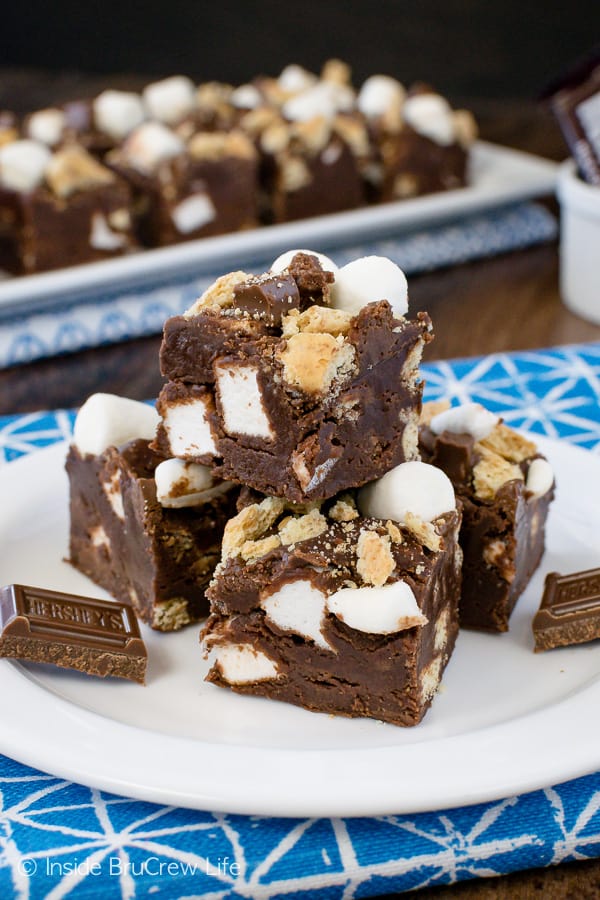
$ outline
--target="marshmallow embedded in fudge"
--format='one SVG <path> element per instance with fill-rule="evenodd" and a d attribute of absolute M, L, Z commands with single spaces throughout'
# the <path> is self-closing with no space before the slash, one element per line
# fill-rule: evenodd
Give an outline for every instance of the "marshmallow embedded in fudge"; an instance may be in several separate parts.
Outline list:
<path fill-rule="evenodd" d="M 271 273 L 279 274 L 288 268 L 294 257 L 298 254 L 305 254 L 317 258 L 323 270 L 332 272 L 336 276 L 339 268 L 336 265 L 330 258 L 323 254 L 313 250 L 299 249 L 294 249 L 283 252 L 273 263 L 270 268 Z"/>
<path fill-rule="evenodd" d="M 263 395 L 258 379 L 259 371 L 257 366 L 250 364 L 216 364 L 215 371 L 219 402 L 222 412 L 225 430 L 229 434 L 236 434 L 268 439 L 273 439 L 275 435 L 263 402 Z"/>
<path fill-rule="evenodd" d="M 143 173 L 151 173 L 163 162 L 175 157 L 184 151 L 185 146 L 182 140 L 169 128 L 158 122 L 148 122 L 141 125 L 132 132 L 123 145 L 122 150 L 124 157 L 132 167 Z"/>
<path fill-rule="evenodd" d="M 96 249 L 106 251 L 114 251 L 126 246 L 127 242 L 127 236 L 122 232 L 113 230 L 104 214 L 98 212 L 93 214 L 90 232 L 90 245 Z M 128 210 L 123 211 L 128 215 Z"/>
<path fill-rule="evenodd" d="M 252 683 L 275 678 L 279 674 L 276 663 L 265 654 L 248 644 L 229 644 L 220 646 L 216 645 L 214 652 L 214 659 L 227 682 L 234 684 Z"/>
<path fill-rule="evenodd" d="M 447 101 L 439 95 L 434 93 L 421 93 L 407 98 L 402 111 L 404 119 L 414 130 L 443 146 L 448 146 L 456 141 L 456 130 L 453 111 Z"/>
<path fill-rule="evenodd" d="M 112 446 L 118 447 L 134 439 L 150 440 L 154 438 L 159 421 L 159 416 L 154 408 L 144 403 L 115 395 L 103 393 L 97 393 L 90 396 L 80 409 L 75 421 L 73 433 L 73 443 L 82 455 L 99 455 Z"/>
<path fill-rule="evenodd" d="M 174 455 L 183 457 L 190 456 L 199 457 L 216 455 L 217 449 L 210 423 L 209 400 L 205 397 L 198 397 L 185 402 L 181 402 L 168 405 L 163 412 L 162 424 L 168 439 L 170 450 Z"/>
<path fill-rule="evenodd" d="M 366 256 L 353 261 L 344 266 L 335 273 L 335 281 L 332 287 L 332 306 L 355 315 L 367 304 L 374 301 L 387 300 L 392 308 L 394 315 L 398 317 L 404 316 L 408 310 L 408 291 L 406 277 L 400 268 L 388 258 L 377 256 Z"/>
<path fill-rule="evenodd" d="M 536 458 L 531 463 L 528 470 L 525 486 L 527 491 L 531 492 L 534 497 L 541 497 L 549 491 L 554 483 L 554 475 L 553 470 L 550 464 L 546 459 Z"/>
<path fill-rule="evenodd" d="M 427 624 L 427 619 L 419 609 L 415 596 L 409 584 L 400 580 L 389 584 L 377 587 L 343 588 L 330 595 L 326 600 L 327 609 L 348 626 L 359 631 L 374 634 L 393 634 L 413 627 Z"/>
<path fill-rule="evenodd" d="M 171 216 L 177 230 L 182 234 L 188 234 L 214 220 L 217 213 L 214 205 L 208 193 L 202 192 L 190 196 L 178 203 L 172 211 Z"/>
<path fill-rule="evenodd" d="M 314 586 L 309 578 L 300 578 L 295 580 L 286 582 L 270 594 L 261 597 L 260 604 L 269 619 L 282 631 L 291 632 L 312 640 L 316 645 L 329 650 L 330 646 L 321 633 L 326 602 L 326 594 Z"/>
<path fill-rule="evenodd" d="M 451 481 L 443 471 L 434 466 L 417 461 L 411 461 L 400 464 L 375 481 L 360 489 L 358 496 L 358 506 L 364 516 L 391 520 L 405 525 L 412 515 L 424 522 L 430 522 L 442 515 L 456 508 L 455 494 Z"/>
<path fill-rule="evenodd" d="M 210 467 L 175 459 L 169 459 L 162 462 L 156 467 L 154 475 L 158 501 L 163 507 L 178 508 L 200 505 L 226 492 L 234 485 L 229 482 L 217 482 L 213 479 Z"/>
<path fill-rule="evenodd" d="M 65 114 L 62 110 L 55 108 L 47 108 L 33 113 L 29 118 L 27 124 L 27 136 L 33 140 L 40 142 L 50 147 L 54 147 L 60 142 L 62 138 L 66 120 Z"/>
<path fill-rule="evenodd" d="M 367 79 L 363 84 L 357 98 L 357 104 L 359 111 L 369 118 L 375 118 L 383 115 L 392 109 L 401 107 L 406 97 L 406 91 L 402 84 L 394 78 L 383 75 L 374 75 Z"/>
<path fill-rule="evenodd" d="M 99 131 L 103 132 L 118 142 L 124 138 L 145 120 L 145 114 L 141 98 L 137 93 L 115 90 L 105 90 L 93 101 L 93 110 L 94 122 Z"/>
<path fill-rule="evenodd" d="M 175 125 L 183 118 L 194 110 L 196 106 L 196 91 L 194 83 L 188 78 L 184 76 L 173 76 L 147 85 L 143 91 L 143 100 L 150 118 L 156 119 L 168 125 Z"/>
<path fill-rule="evenodd" d="M 12 142 L 0 147 L 0 184 L 10 190 L 25 192 L 34 190 L 43 182 L 47 166 L 51 158 L 51 153 L 46 145 L 29 139 L 25 139 Z"/>
<path fill-rule="evenodd" d="M 486 409 L 480 403 L 470 402 L 448 409 L 436 415 L 431 419 L 429 428 L 437 435 L 447 432 L 459 434 L 470 434 L 476 442 L 485 439 L 500 422 L 500 417 Z"/>

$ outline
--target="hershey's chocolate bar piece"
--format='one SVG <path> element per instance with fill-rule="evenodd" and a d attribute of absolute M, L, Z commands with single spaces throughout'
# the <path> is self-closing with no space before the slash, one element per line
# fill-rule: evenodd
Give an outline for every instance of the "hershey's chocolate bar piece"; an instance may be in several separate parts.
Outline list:
<path fill-rule="evenodd" d="M 93 675 L 122 677 L 144 683 L 147 660 L 147 652 L 132 608 L 124 604 L 16 584 L 0 587 L 0 656 L 45 663 L 78 670 Z"/>
<path fill-rule="evenodd" d="M 287 314 L 293 309 L 300 309 L 300 295 L 295 280 L 289 275 L 269 275 L 260 277 L 256 277 L 235 286 L 234 291 L 235 302 L 245 311 L 258 316 L 275 325 L 279 325 L 283 316 Z"/>
<path fill-rule="evenodd" d="M 600 185 L 600 55 L 595 54 L 585 66 L 581 66 L 550 98 L 550 105 L 562 130 L 565 139 L 577 163 L 579 171 L 583 179 L 591 184 Z"/>
<path fill-rule="evenodd" d="M 567 575 L 561 575 L 555 572 L 547 575 L 541 605 L 533 620 L 533 628 L 536 652 L 547 650 L 552 648 L 591 641 L 600 637 L 600 567 Z"/>

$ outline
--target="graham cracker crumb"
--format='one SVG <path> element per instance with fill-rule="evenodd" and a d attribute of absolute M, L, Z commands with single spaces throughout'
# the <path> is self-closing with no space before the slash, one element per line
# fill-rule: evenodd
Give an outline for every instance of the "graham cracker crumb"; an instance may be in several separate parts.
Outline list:
<path fill-rule="evenodd" d="M 433 418 L 437 415 L 449 409 L 451 405 L 448 400 L 440 400 L 438 401 L 430 401 L 423 404 L 420 419 L 420 425 L 429 426 Z"/>
<path fill-rule="evenodd" d="M 162 631 L 172 631 L 177 630 L 189 624 L 192 620 L 189 614 L 187 601 L 183 598 L 173 598 L 155 604 L 152 611 L 152 627 Z"/>
<path fill-rule="evenodd" d="M 306 148 L 310 153 L 317 154 L 328 144 L 331 134 L 331 125 L 325 117 L 321 116 L 317 116 L 304 122 L 297 122 L 294 126 L 294 135 Z"/>
<path fill-rule="evenodd" d="M 367 157 L 369 153 L 369 143 L 367 130 L 361 122 L 348 116 L 338 115 L 334 121 L 334 130 L 350 148 L 354 156 L 358 158 Z"/>
<path fill-rule="evenodd" d="M 359 517 L 359 514 L 354 499 L 347 495 L 340 498 L 331 508 L 328 514 L 331 519 L 338 522 L 348 522 Z"/>
<path fill-rule="evenodd" d="M 68 146 L 54 153 L 46 168 L 45 177 L 47 182 L 54 194 L 63 199 L 78 191 L 89 189 L 113 183 L 115 179 L 114 173 L 94 159 L 88 152 L 81 147 L 75 146 Z"/>
<path fill-rule="evenodd" d="M 380 535 L 376 532 L 362 529 L 360 533 L 357 544 L 357 572 L 365 583 L 381 587 L 387 580 L 395 568 L 395 562 L 390 550 L 390 537 Z"/>
<path fill-rule="evenodd" d="M 300 332 L 289 337 L 285 348 L 279 355 L 283 365 L 283 377 L 287 383 L 308 393 L 326 393 L 334 379 L 346 377 L 355 369 L 355 348 L 340 335 L 336 338 L 329 334 L 304 333 Z"/>
<path fill-rule="evenodd" d="M 283 161 L 280 176 L 280 186 L 283 191 L 291 193 L 311 183 L 311 175 L 309 170 L 304 161 L 297 157 L 289 156 Z"/>
<path fill-rule="evenodd" d="M 511 463 L 497 453 L 487 448 L 482 444 L 475 444 L 481 456 L 480 460 L 473 469 L 473 483 L 476 496 L 483 500 L 493 500 L 499 488 L 506 483 L 512 480 L 523 480 L 523 474 L 518 466 Z"/>
<path fill-rule="evenodd" d="M 464 109 L 454 110 L 453 117 L 454 127 L 457 140 L 463 147 L 467 148 L 471 146 L 477 138 L 478 134 L 478 127 L 475 119 L 473 115 L 469 110 Z"/>
<path fill-rule="evenodd" d="M 280 498 L 267 497 L 259 504 L 253 504 L 246 507 L 227 523 L 224 532 L 222 546 L 222 560 L 238 555 L 246 542 L 254 541 L 267 531 L 274 523 L 285 507 L 285 502 Z"/>
<path fill-rule="evenodd" d="M 313 509 L 307 514 L 300 517 L 287 517 L 279 528 L 279 533 L 282 545 L 287 545 L 294 544 L 318 536 L 326 531 L 328 527 L 326 518 L 320 513 L 318 509 Z"/>
<path fill-rule="evenodd" d="M 405 518 L 405 522 L 406 526 L 417 539 L 428 549 L 434 552 L 438 552 L 441 548 L 442 544 L 441 538 L 432 523 L 424 521 L 413 513 L 407 512 Z"/>
<path fill-rule="evenodd" d="M 394 543 L 399 544 L 403 543 L 403 537 L 401 532 L 397 525 L 390 520 L 386 521 L 386 528 L 391 538 Z"/>
<path fill-rule="evenodd" d="M 350 83 L 351 75 L 351 70 L 349 65 L 340 59 L 333 58 L 326 61 L 323 66 L 321 73 L 321 78 L 326 81 L 341 85 L 346 85 Z"/>
<path fill-rule="evenodd" d="M 184 317 L 189 318 L 198 314 L 203 310 L 208 308 L 217 310 L 232 307 L 235 299 L 234 292 L 235 286 L 245 281 L 252 276 L 244 272 L 240 270 L 223 275 L 218 278 L 192 305 L 189 309 L 184 312 Z"/>
<path fill-rule="evenodd" d="M 489 435 L 474 446 L 478 449 L 482 446 L 502 457 L 509 462 L 517 463 L 536 455 L 537 451 L 536 445 L 522 436 L 505 424 L 501 423 L 496 425 Z"/>
<path fill-rule="evenodd" d="M 281 542 L 278 536 L 272 535 L 260 540 L 249 540 L 244 543 L 241 549 L 240 554 L 246 562 L 250 562 L 263 556 L 272 550 L 280 546 Z"/>
<path fill-rule="evenodd" d="M 348 333 L 350 329 L 353 315 L 345 311 L 316 305 L 310 307 L 301 313 L 297 310 L 291 311 L 289 315 L 285 316 L 282 321 L 283 337 L 289 337 L 299 332 L 308 333 L 328 334 L 335 337 Z"/>
<path fill-rule="evenodd" d="M 251 160 L 256 158 L 256 150 L 253 144 L 247 136 L 239 130 L 234 130 L 230 132 L 199 132 L 190 139 L 188 149 L 194 159 L 203 159 L 215 161 L 228 157 L 237 157 Z"/>

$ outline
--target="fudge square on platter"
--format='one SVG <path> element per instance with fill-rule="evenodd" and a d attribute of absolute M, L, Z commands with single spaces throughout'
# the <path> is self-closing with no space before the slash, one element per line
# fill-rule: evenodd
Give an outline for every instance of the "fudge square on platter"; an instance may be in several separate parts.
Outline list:
<path fill-rule="evenodd" d="M 424 344 L 431 339 L 431 321 L 425 312 L 409 320 L 405 274 L 391 261 L 381 257 L 364 257 L 338 269 L 330 259 L 310 251 L 287 251 L 264 276 L 252 276 L 240 271 L 220 277 L 187 312 L 166 321 L 161 352 L 162 373 L 169 379 L 156 404 L 162 418 L 155 446 L 163 454 L 213 466 L 215 475 L 294 502 L 328 498 L 345 489 L 367 483 L 402 462 L 418 458 L 418 421 L 423 391 L 418 368 Z"/>
<path fill-rule="evenodd" d="M 400 465 L 359 492 L 347 492 L 320 504 L 294 505 L 282 498 L 268 497 L 249 504 L 225 527 L 222 558 L 210 587 L 211 615 L 203 632 L 205 651 L 213 661 L 206 680 L 242 693 L 286 701 L 315 711 L 352 716 L 365 716 L 404 726 L 416 725 L 428 709 L 454 646 L 457 633 L 462 555 L 458 541 L 461 514 L 450 481 L 441 470 L 414 460 Z"/>
<path fill-rule="evenodd" d="M 121 602 L 131 604 L 139 617 L 157 630 L 172 631 L 207 615 L 208 607 L 205 592 L 220 555 L 220 543 L 226 521 L 234 514 L 237 492 L 231 484 L 214 482 L 208 468 L 175 460 L 166 460 L 149 448 L 149 440 L 154 434 L 158 418 L 155 410 L 144 404 L 111 395 L 95 394 L 83 405 L 76 420 L 73 442 L 69 450 L 66 466 L 70 484 L 70 563 Z"/>
<path fill-rule="evenodd" d="M 500 418 L 474 402 L 451 408 L 448 402 L 443 401 L 424 404 L 420 437 L 422 458 L 444 470 L 451 480 L 464 508 L 460 540 L 464 555 L 462 595 L 460 605 L 460 625 L 465 627 L 498 632 L 507 631 L 512 610 L 539 564 L 545 548 L 545 525 L 549 507 L 554 495 L 554 477 L 550 464 L 538 451 L 535 444 L 504 424 Z"/>

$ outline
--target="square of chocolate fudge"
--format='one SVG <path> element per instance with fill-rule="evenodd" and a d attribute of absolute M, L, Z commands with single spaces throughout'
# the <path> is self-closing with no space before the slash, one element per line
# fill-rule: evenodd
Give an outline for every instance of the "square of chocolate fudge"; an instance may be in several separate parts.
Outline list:
<path fill-rule="evenodd" d="M 462 595 L 460 605 L 460 625 L 464 627 L 499 632 L 508 631 L 510 615 L 541 560 L 545 546 L 545 525 L 550 504 L 554 497 L 554 477 L 549 462 L 539 453 L 535 444 L 504 424 L 500 418 L 474 403 L 452 408 L 444 401 L 424 404 L 420 432 L 421 455 L 424 460 L 443 469 L 450 478 L 463 505 L 463 519 L 460 540 L 464 555 Z"/>
<path fill-rule="evenodd" d="M 149 448 L 149 438 L 153 435 L 157 419 L 155 411 L 146 405 L 107 395 L 93 395 L 80 410 L 66 464 L 70 487 L 70 536 L 69 559 L 73 565 L 121 602 L 131 604 L 139 617 L 155 629 L 166 631 L 174 630 L 206 616 L 208 608 L 205 592 L 220 555 L 221 538 L 226 521 L 234 514 L 237 491 L 229 484 L 215 483 L 206 468 L 163 458 Z"/>
<path fill-rule="evenodd" d="M 290 251 L 275 261 L 273 270 L 259 277 L 237 271 L 221 278 L 185 314 L 166 321 L 161 352 L 162 373 L 169 379 L 156 404 L 162 419 L 155 444 L 160 453 L 214 466 L 215 475 L 294 501 L 325 498 L 378 477 L 400 462 L 417 458 L 418 421 L 422 392 L 418 368 L 424 344 L 431 339 L 431 324 L 426 312 L 408 320 L 406 279 L 397 265 L 382 257 L 366 257 L 339 269 L 330 260 L 307 253 Z"/>
<path fill-rule="evenodd" d="M 354 491 L 301 509 L 280 498 L 266 498 L 245 507 L 225 528 L 222 557 L 209 590 L 211 615 L 203 632 L 204 648 L 212 663 L 206 680 L 238 692 L 286 701 L 314 711 L 351 716 L 367 716 L 405 727 L 417 724 L 428 709 L 452 652 L 457 634 L 462 555 L 458 542 L 461 515 L 450 484 L 442 472 L 420 462 L 408 462 L 397 467 L 357 497 Z M 389 511 L 403 519 L 400 523 L 386 517 Z M 413 490 L 416 483 L 421 499 Z"/>
<path fill-rule="evenodd" d="M 186 143 L 176 132 L 160 122 L 147 122 L 134 130 L 121 146 L 107 155 L 106 163 L 128 181 L 134 193 L 134 216 L 137 233 L 141 242 L 149 246 L 160 246 L 255 227 L 258 223 L 258 157 L 252 141 L 237 129 L 227 132 L 207 132 L 194 134 Z"/>
<path fill-rule="evenodd" d="M 128 252 L 135 247 L 130 220 L 130 192 L 127 184 L 77 145 L 67 145 L 53 153 L 43 144 L 29 140 L 18 140 L 0 147 L 0 267 L 16 274 L 30 273 L 112 257 Z"/>

